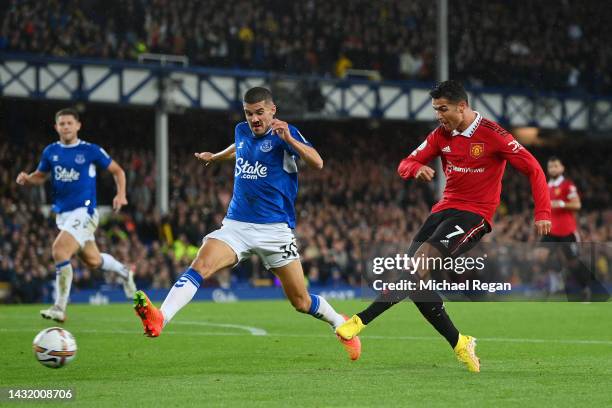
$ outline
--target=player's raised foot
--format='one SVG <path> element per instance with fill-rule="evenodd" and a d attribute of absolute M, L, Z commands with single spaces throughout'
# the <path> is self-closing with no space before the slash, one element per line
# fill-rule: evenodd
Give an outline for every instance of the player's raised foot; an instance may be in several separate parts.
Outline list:
<path fill-rule="evenodd" d="M 470 372 L 480 372 L 480 360 L 477 356 L 475 352 L 476 345 L 476 341 L 475 337 L 459 334 L 459 339 L 454 349 L 456 355 L 458 360 L 465 364 Z"/>
<path fill-rule="evenodd" d="M 354 361 L 360 358 L 361 352 L 361 343 L 359 337 L 355 335 L 350 339 L 345 339 L 338 334 L 336 334 L 339 340 L 342 344 L 348 354 L 350 359 Z M 345 321 L 351 320 L 346 316 L 343 315 Z M 359 319 L 356 315 L 355 317 Z"/>
<path fill-rule="evenodd" d="M 123 288 L 126 298 L 130 299 L 134 299 L 135 293 L 137 289 L 134 280 L 134 272 L 135 268 L 133 265 L 129 270 L 128 274 L 128 278 L 124 280 L 122 284 Z"/>
<path fill-rule="evenodd" d="M 50 307 L 49 309 L 41 310 L 40 311 L 41 316 L 46 319 L 50 319 L 55 321 L 61 323 L 65 322 L 66 318 L 66 316 L 65 311 L 55 304 L 54 306 Z"/>
<path fill-rule="evenodd" d="M 366 325 L 362 323 L 361 319 L 357 315 L 353 315 L 350 319 L 348 319 L 341 325 L 336 328 L 336 334 L 340 337 L 345 340 L 350 340 L 361 332 Z"/>
<path fill-rule="evenodd" d="M 157 337 L 160 335 L 163 328 L 163 316 L 160 310 L 155 307 L 143 291 L 140 290 L 135 292 L 134 299 L 134 308 L 137 314 L 142 321 L 145 335 L 149 337 Z"/>

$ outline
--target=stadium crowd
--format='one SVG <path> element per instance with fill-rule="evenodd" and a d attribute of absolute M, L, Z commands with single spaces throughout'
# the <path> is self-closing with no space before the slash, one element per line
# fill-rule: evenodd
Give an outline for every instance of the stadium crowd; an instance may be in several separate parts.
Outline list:
<path fill-rule="evenodd" d="M 435 74 L 436 8 L 429 0 L 338 1 L 312 0 L 289 2 L 282 0 L 262 0 L 255 5 L 247 0 L 201 2 L 194 0 L 125 0 L 111 3 L 98 0 L 5 0 L 0 17 L 0 51 L 19 52 L 57 56 L 133 59 L 145 52 L 187 55 L 192 65 L 263 70 L 276 72 L 343 76 L 349 68 L 375 70 L 387 79 L 433 80 Z M 607 14 L 607 2 L 576 3 L 565 0 L 527 1 L 515 2 L 500 0 L 465 0 L 460 2 L 449 2 L 449 27 L 451 76 L 476 86 L 511 86 L 576 92 L 609 93 L 612 89 L 612 77 L 608 68 L 612 60 L 612 49 L 607 43 L 612 30 L 605 20 Z"/>
<path fill-rule="evenodd" d="M 366 129 L 357 125 L 323 127 L 315 132 L 312 125 L 304 124 L 303 133 L 316 135 L 312 139 L 326 161 L 323 171 L 305 169 L 300 174 L 300 192 L 296 206 L 298 218 L 296 233 L 306 275 L 311 285 L 358 285 L 370 259 L 386 252 L 403 253 L 428 213 L 435 196 L 431 184 L 403 181 L 396 174 L 396 164 L 419 143 L 419 138 L 405 135 L 421 132 L 408 131 L 400 126 Z M 220 137 L 205 142 L 195 139 L 173 137 L 176 145 L 171 148 L 170 213 L 161 216 L 155 209 L 155 157 L 151 148 L 135 144 L 122 145 L 116 141 L 130 139 L 117 130 L 116 139 L 83 137 L 94 142 L 101 140 L 111 155 L 126 170 L 129 205 L 120 213 L 103 216 L 97 235 L 99 248 L 135 267 L 137 285 L 142 288 L 168 288 L 190 262 L 204 235 L 220 226 L 232 193 L 233 166 L 228 163 L 205 168 L 193 156 L 193 151 L 212 150 L 231 143 L 230 139 Z M 13 301 L 40 301 L 55 272 L 50 248 L 57 232 L 53 217 L 46 213 L 41 205 L 50 202 L 48 187 L 21 188 L 13 181 L 20 170 L 35 170 L 43 145 L 56 137 L 43 140 L 38 136 L 16 143 L 0 142 L 0 281 L 11 282 Z M 532 225 L 532 204 L 529 185 L 525 177 L 509 167 L 505 178 L 501 204 L 495 220 L 494 230 L 483 242 L 508 245 L 506 250 L 498 246 L 491 251 L 508 251 L 499 256 L 498 269 L 515 283 L 545 278 L 544 272 L 535 275 L 530 249 L 536 240 Z M 611 174 L 606 165 L 609 148 L 598 143 L 575 146 L 570 143 L 561 150 L 553 150 L 566 161 L 569 173 L 581 191 L 584 207 L 580 214 L 580 228 L 583 240 L 602 243 L 612 241 Z M 274 278 L 255 257 L 229 272 L 225 271 L 204 284 L 227 286 L 237 281 L 257 283 Z M 105 280 L 99 271 L 89 271 L 75 259 L 75 290 L 97 287 Z M 101 172 L 98 178 L 98 194 L 102 205 L 110 203 L 114 192 L 112 177 Z M 609 254 L 594 260 L 600 274 L 607 275 Z M 549 148 L 533 149 L 542 164 L 553 151 Z M 226 134 L 231 125 L 223 122 L 224 133 L 210 128 L 211 133 Z M 346 143 L 346 134 L 351 134 L 351 143 Z M 586 162 L 582 160 L 586 154 L 591 158 Z"/>

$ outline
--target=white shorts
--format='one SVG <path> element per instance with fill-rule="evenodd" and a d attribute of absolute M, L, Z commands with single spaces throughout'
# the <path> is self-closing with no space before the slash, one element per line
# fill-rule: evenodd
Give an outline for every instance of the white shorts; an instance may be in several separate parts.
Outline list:
<path fill-rule="evenodd" d="M 299 258 L 296 241 L 293 231 L 286 223 L 260 224 L 250 223 L 232 220 L 228 219 L 224 219 L 221 228 L 208 234 L 204 239 L 213 238 L 221 241 L 229 245 L 236 254 L 239 262 L 249 257 L 253 254 L 258 255 L 267 269 L 274 268 L 280 268 Z"/>
<path fill-rule="evenodd" d="M 99 218 L 98 211 L 94 209 L 94 213 L 90 215 L 86 207 L 82 207 L 69 211 L 61 213 L 56 215 L 56 224 L 58 228 L 71 234 L 77 241 L 82 248 L 87 241 L 95 241 L 95 231 L 98 225 Z"/>

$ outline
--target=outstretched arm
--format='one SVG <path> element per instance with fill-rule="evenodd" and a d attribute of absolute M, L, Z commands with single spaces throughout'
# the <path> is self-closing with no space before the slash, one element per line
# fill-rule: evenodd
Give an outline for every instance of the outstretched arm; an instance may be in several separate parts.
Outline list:
<path fill-rule="evenodd" d="M 198 153 L 193 153 L 196 158 L 205 162 L 205 165 L 208 166 L 213 163 L 219 161 L 223 161 L 235 159 L 235 153 L 236 151 L 235 144 L 232 144 L 225 149 L 217 153 L 206 152 Z"/>
<path fill-rule="evenodd" d="M 431 181 L 435 175 L 435 170 L 426 165 L 441 153 L 436 140 L 434 131 L 428 135 L 427 139 L 408 156 L 401 161 L 398 167 L 397 171 L 401 178 L 406 179 L 415 178 L 418 180 L 427 182 Z"/>
<path fill-rule="evenodd" d="M 113 176 L 116 185 L 116 189 L 117 193 L 113 200 L 113 211 L 118 212 L 122 206 L 127 205 L 126 192 L 126 179 L 124 170 L 113 160 L 110 164 L 107 169 Z"/>
<path fill-rule="evenodd" d="M 23 186 L 29 186 L 40 185 L 44 183 L 47 179 L 50 173 L 46 173 L 39 170 L 37 170 L 31 173 L 20 172 L 16 179 L 16 183 Z"/>

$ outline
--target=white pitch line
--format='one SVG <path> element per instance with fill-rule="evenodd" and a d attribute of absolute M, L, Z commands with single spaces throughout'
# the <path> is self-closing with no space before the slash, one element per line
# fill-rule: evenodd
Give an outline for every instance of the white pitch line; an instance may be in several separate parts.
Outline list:
<path fill-rule="evenodd" d="M 549 343 L 572 344 L 576 344 L 587 345 L 591 344 L 612 345 L 612 340 L 584 340 L 546 339 L 510 338 L 485 338 L 479 337 L 476 339 L 480 342 L 493 342 L 516 343 Z M 429 341 L 441 339 L 439 337 L 411 336 L 394 336 L 372 335 L 361 335 L 362 340 L 402 340 Z M 300 334 L 276 334 L 270 333 L 269 336 L 274 337 L 330 337 L 326 335 Z"/>
<path fill-rule="evenodd" d="M 571 344 L 593 344 L 612 345 L 612 340 L 584 340 L 578 339 L 574 340 L 568 339 L 545 339 L 531 338 L 533 339 L 525 338 L 488 338 L 478 337 L 477 340 L 481 342 L 493 342 L 516 343 L 548 343 Z M 430 340 L 437 339 L 440 337 L 427 337 L 405 336 L 378 336 L 374 335 L 372 336 L 362 336 L 367 339 L 396 340 Z"/>
<path fill-rule="evenodd" d="M 262 328 L 236 324 L 216 323 L 209 322 L 203 321 L 184 321 L 180 320 L 178 321 L 174 321 L 171 325 L 188 325 L 203 326 L 225 328 L 243 330 L 248 332 L 254 336 L 265 336 L 268 334 L 266 330 Z M 133 323 L 137 322 L 137 319 L 128 320 L 122 319 L 100 319 L 96 322 L 117 323 Z M 0 316 L 0 319 L 17 319 L 21 320 L 24 319 L 20 316 Z"/>
<path fill-rule="evenodd" d="M 568 344 L 581 345 L 612 345 L 612 340 L 580 340 L 548 339 L 506 338 L 478 338 L 481 343 L 488 342 L 515 343 L 537 343 L 541 344 L 546 343 Z M 243 336 L 244 334 L 236 332 L 220 332 L 176 331 L 168 330 L 163 333 L 171 335 L 200 336 Z M 395 340 L 418 341 L 426 341 L 439 340 L 439 337 L 399 336 L 390 336 L 373 335 L 369 336 L 361 336 L 365 340 Z M 298 337 L 307 338 L 329 338 L 333 335 L 315 334 L 301 334 L 279 333 L 258 334 L 258 336 L 294 338 Z M 135 330 L 113 330 L 81 329 L 76 333 L 101 334 L 122 334 L 133 335 L 141 333 Z M 0 332 L 33 332 L 37 329 L 14 329 L 0 328 Z"/>
<path fill-rule="evenodd" d="M 205 326 L 227 328 L 231 328 L 248 331 L 251 335 L 256 336 L 265 336 L 269 334 L 265 329 L 243 325 L 231 324 L 214 323 L 198 321 L 176 321 L 171 324 L 175 325 L 177 324 L 184 325 L 188 325 Z"/>
<path fill-rule="evenodd" d="M 172 322 L 172 325 L 187 325 L 204 326 L 213 327 L 228 328 L 242 330 L 249 332 L 252 336 L 265 336 L 269 334 L 265 329 L 256 327 L 236 324 L 220 323 L 215 323 L 203 321 L 191 321 L 177 320 Z M 105 319 L 107 320 L 97 320 L 98 322 L 102 321 L 110 323 L 115 323 L 119 322 L 126 323 L 131 323 L 136 320 L 111 320 Z"/>
<path fill-rule="evenodd" d="M 110 330 L 88 329 L 79 329 L 77 332 L 71 329 L 73 333 L 100 334 L 109 334 L 144 335 L 141 331 L 135 330 Z M 236 332 L 176 332 L 169 330 L 164 332 L 165 334 L 176 335 L 185 335 L 208 336 L 243 336 L 244 334 Z M 22 329 L 0 328 L 0 332 L 34 332 L 38 329 Z"/>

